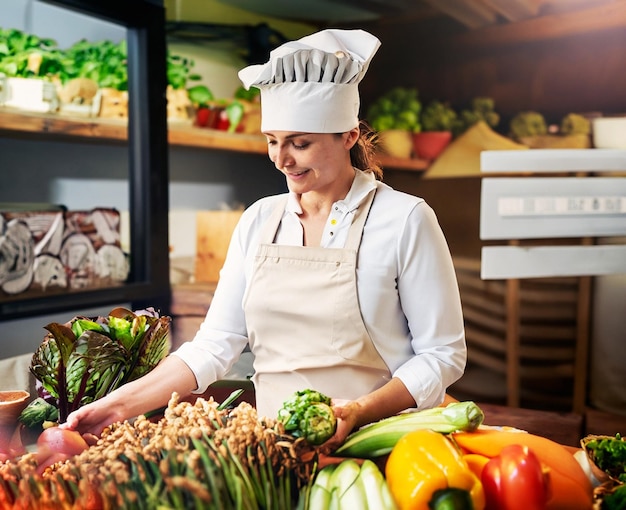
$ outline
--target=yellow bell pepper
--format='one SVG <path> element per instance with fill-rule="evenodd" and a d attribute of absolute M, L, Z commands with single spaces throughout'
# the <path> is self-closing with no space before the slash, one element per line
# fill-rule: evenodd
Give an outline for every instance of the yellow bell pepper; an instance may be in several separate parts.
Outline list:
<path fill-rule="evenodd" d="M 423 429 L 407 433 L 397 443 L 389 455 L 386 465 L 385 472 L 388 486 L 400 510 L 428 510 L 430 501 L 436 491 L 449 488 L 463 489 L 469 492 L 475 510 L 483 510 L 485 506 L 485 497 L 481 481 L 470 468 L 454 444 L 444 435 L 429 429 Z"/>

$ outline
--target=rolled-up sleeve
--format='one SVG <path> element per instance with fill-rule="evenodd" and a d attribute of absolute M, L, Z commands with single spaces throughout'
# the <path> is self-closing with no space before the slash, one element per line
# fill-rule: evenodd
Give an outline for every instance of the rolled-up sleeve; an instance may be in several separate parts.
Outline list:
<path fill-rule="evenodd" d="M 461 377 L 465 368 L 467 356 L 464 325 L 459 289 L 454 267 L 447 243 L 433 210 L 424 202 L 420 202 L 407 218 L 404 230 L 398 241 L 398 293 L 402 308 L 407 320 L 414 355 L 395 370 L 393 375 L 402 381 L 413 396 L 419 409 L 438 405 L 443 401 L 447 388 Z"/>

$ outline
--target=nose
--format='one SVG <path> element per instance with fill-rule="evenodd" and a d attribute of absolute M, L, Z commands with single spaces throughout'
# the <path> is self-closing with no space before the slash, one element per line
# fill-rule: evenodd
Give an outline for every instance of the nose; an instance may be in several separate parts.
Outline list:
<path fill-rule="evenodd" d="M 284 146 L 275 146 L 270 151 L 270 158 L 275 165 L 277 169 L 282 169 L 293 165 L 294 161 L 292 156 L 288 148 Z"/>

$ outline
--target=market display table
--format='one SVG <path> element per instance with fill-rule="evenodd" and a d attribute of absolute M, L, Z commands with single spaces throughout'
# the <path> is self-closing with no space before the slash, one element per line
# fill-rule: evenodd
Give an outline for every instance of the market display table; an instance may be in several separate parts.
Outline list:
<path fill-rule="evenodd" d="M 583 417 L 575 413 L 566 413 L 518 408 L 488 404 L 479 404 L 485 415 L 485 424 L 496 426 L 511 426 L 552 440 L 565 446 L 580 447 L 580 440 L 584 436 Z"/>
<path fill-rule="evenodd" d="M 496 426 L 508 426 L 518 428 L 534 434 L 546 437 L 566 446 L 578 447 L 580 439 L 589 433 L 613 435 L 617 433 L 626 434 L 626 416 L 617 418 L 595 410 L 589 410 L 585 415 L 571 412 L 558 412 L 520 408 L 477 402 L 485 414 L 485 424 Z M 243 353 L 241 362 L 237 364 L 230 373 L 232 377 L 227 380 L 215 383 L 202 395 L 205 399 L 211 396 L 218 402 L 224 401 L 234 390 L 242 388 L 244 392 L 236 402 L 245 401 L 254 405 L 254 390 L 247 371 L 250 362 L 246 357 L 250 353 Z M 0 389 L 24 389 L 34 394 L 34 388 L 30 387 L 28 379 L 17 381 L 16 374 L 28 374 L 27 366 L 30 361 L 30 356 L 26 355 L 6 360 L 1 360 L 0 366 L 2 370 L 0 374 L 5 380 Z M 11 378 L 11 384 L 5 379 Z"/>

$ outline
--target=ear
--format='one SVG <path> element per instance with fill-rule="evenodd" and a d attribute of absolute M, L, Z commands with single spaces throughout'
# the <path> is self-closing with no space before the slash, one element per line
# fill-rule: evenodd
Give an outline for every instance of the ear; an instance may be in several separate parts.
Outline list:
<path fill-rule="evenodd" d="M 346 149 L 349 150 L 356 144 L 360 135 L 360 129 L 358 126 L 343 134 L 345 135 L 344 144 Z"/>

